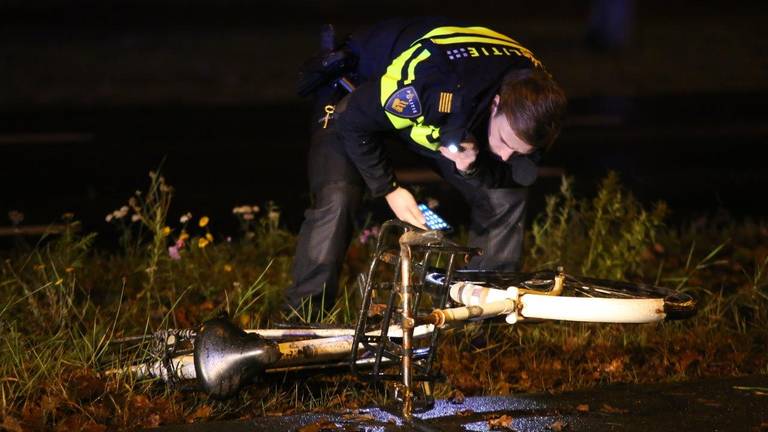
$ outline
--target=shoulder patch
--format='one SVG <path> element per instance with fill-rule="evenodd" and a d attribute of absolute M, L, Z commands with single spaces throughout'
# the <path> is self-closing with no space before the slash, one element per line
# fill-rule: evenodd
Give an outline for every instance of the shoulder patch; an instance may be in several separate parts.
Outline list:
<path fill-rule="evenodd" d="M 384 107 L 386 111 L 394 115 L 407 118 L 415 118 L 421 115 L 422 111 L 421 105 L 416 90 L 411 86 L 407 86 L 397 91 L 390 96 Z"/>

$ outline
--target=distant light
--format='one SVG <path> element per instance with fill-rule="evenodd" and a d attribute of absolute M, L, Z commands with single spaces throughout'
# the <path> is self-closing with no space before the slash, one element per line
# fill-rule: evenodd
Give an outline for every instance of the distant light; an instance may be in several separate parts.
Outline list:
<path fill-rule="evenodd" d="M 449 152 L 453 153 L 457 153 L 459 151 L 459 147 L 455 144 L 451 144 L 447 146 Z"/>

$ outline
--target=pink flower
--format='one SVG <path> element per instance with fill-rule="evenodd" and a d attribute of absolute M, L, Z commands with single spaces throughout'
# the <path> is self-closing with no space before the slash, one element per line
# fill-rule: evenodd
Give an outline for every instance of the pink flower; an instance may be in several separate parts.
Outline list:
<path fill-rule="evenodd" d="M 171 259 L 177 261 L 181 259 L 181 256 L 179 252 L 179 248 L 178 247 L 174 245 L 175 246 L 170 246 L 168 249 L 169 255 Z"/>

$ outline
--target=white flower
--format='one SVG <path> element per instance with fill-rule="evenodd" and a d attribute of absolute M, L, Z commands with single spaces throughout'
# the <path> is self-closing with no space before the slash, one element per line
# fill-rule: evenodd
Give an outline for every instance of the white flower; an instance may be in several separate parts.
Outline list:
<path fill-rule="evenodd" d="M 130 209 L 126 206 L 124 206 L 119 209 L 114 211 L 113 211 L 112 215 L 114 219 L 121 219 L 125 217 L 128 213 Z"/>
<path fill-rule="evenodd" d="M 185 224 L 183 223 L 187 223 L 192 217 L 192 216 L 191 212 L 187 212 L 187 213 L 181 216 L 180 219 L 180 223 Z"/>
<path fill-rule="evenodd" d="M 255 205 L 254 204 L 251 208 L 251 211 L 254 213 L 258 213 L 260 210 L 259 206 Z"/>
<path fill-rule="evenodd" d="M 108 214 L 107 214 L 105 218 L 105 221 L 109 223 L 110 222 L 112 221 L 113 217 L 114 217 L 112 213 Z"/>
<path fill-rule="evenodd" d="M 247 205 L 242 205 L 244 206 L 238 206 L 234 208 L 233 209 L 233 213 L 236 214 L 249 214 L 253 212 L 252 207 Z"/>
<path fill-rule="evenodd" d="M 133 214 L 131 218 L 131 221 L 134 222 L 140 221 L 142 219 L 140 215 L 138 214 Z"/>

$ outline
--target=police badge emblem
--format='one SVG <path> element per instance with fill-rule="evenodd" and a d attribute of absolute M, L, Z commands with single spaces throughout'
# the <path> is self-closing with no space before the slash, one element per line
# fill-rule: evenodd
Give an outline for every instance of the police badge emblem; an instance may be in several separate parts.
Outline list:
<path fill-rule="evenodd" d="M 407 118 L 415 118 L 421 115 L 422 111 L 420 102 L 416 91 L 411 85 L 398 90 L 390 96 L 385 105 L 385 110 L 394 115 Z"/>

